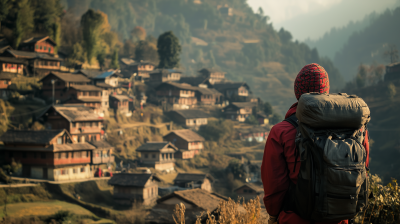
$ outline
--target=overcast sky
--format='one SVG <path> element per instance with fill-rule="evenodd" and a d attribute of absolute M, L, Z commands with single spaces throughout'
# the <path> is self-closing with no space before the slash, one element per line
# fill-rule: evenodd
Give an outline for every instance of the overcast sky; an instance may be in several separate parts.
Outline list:
<path fill-rule="evenodd" d="M 294 38 L 301 41 L 309 37 L 312 39 L 317 39 L 333 27 L 342 27 L 352 20 L 353 21 L 361 20 L 366 15 L 374 11 L 381 12 L 388 8 L 392 8 L 396 6 L 400 6 L 400 0 L 248 0 L 248 3 L 256 12 L 260 6 L 263 8 L 265 14 L 269 16 L 274 26 L 277 30 L 283 27 L 291 32 Z"/>

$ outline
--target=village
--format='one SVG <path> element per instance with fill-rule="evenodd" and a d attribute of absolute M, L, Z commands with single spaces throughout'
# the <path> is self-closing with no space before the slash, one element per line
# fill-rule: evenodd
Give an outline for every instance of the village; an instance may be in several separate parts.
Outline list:
<path fill-rule="evenodd" d="M 33 118 L 32 122 L 40 126 L 39 130 L 24 128 L 8 129 L 0 138 L 3 143 L 0 147 L 1 164 L 20 164 L 16 172 L 6 170 L 10 180 L 3 183 L 3 186 L 16 184 L 22 186 L 45 181 L 58 184 L 96 180 L 107 180 L 115 204 L 130 206 L 135 203 L 145 207 L 150 213 L 146 218 L 153 222 L 173 222 L 171 214 L 175 204 L 184 203 L 188 209 L 193 210 L 189 218 L 195 220 L 197 215 L 208 210 L 212 212 L 216 209 L 221 200 L 227 200 L 228 196 L 242 197 L 246 200 L 262 198 L 263 192 L 260 176 L 260 157 L 251 159 L 246 158 L 246 152 L 232 152 L 225 155 L 229 161 L 238 161 L 246 175 L 235 189 L 228 190 L 228 195 L 216 193 L 214 185 L 219 183 L 210 173 L 195 170 L 189 173 L 182 168 L 182 164 L 206 153 L 205 138 L 199 134 L 202 127 L 208 125 L 210 121 L 228 120 L 234 123 L 234 139 L 250 146 L 255 145 L 261 150 L 268 136 L 271 125 L 268 119 L 272 116 L 263 112 L 263 102 L 251 92 L 250 87 L 244 82 L 234 82 L 225 78 L 225 72 L 215 69 L 203 68 L 194 76 L 187 76 L 184 71 L 177 69 L 157 69 L 155 64 L 147 61 L 138 61 L 128 58 L 119 59 L 120 69 L 76 69 L 63 66 L 63 54 L 53 54 L 56 43 L 48 36 L 31 38 L 22 41 L 19 49 L 13 49 L 10 45 L 0 46 L 0 70 L 1 96 L 3 100 L 15 99 L 15 94 L 25 104 L 40 105 L 33 112 L 23 111 L 23 116 Z M 134 148 L 135 158 L 124 158 L 124 147 L 136 139 L 135 134 L 145 129 L 150 131 L 150 137 Z M 41 88 L 25 91 L 11 88 L 15 79 L 23 78 L 36 79 L 41 84 Z M 159 116 L 158 122 L 146 122 L 145 117 L 155 115 L 148 112 L 148 108 L 161 111 L 162 120 Z M 137 116 L 140 121 L 125 123 L 124 119 Z M 110 117 L 117 121 L 117 127 L 110 125 Z M 160 137 L 156 139 L 151 137 L 155 133 Z M 119 145 L 120 140 L 124 141 L 123 146 Z"/>

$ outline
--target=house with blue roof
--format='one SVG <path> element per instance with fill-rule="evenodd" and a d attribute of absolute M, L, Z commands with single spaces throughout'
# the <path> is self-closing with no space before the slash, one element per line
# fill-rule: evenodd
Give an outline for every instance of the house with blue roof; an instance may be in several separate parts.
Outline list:
<path fill-rule="evenodd" d="M 119 73 L 118 70 L 112 70 L 105 72 L 93 78 L 93 82 L 94 81 L 96 85 L 100 83 L 104 83 L 109 85 L 113 87 L 118 87 L 118 78 L 122 77 L 122 74 Z"/>

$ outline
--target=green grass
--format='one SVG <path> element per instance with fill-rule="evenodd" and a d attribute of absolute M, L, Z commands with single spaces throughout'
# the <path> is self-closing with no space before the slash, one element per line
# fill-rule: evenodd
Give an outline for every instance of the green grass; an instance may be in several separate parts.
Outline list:
<path fill-rule="evenodd" d="M 52 201 L 48 202 L 33 202 L 23 203 L 7 204 L 7 212 L 8 216 L 18 218 L 29 216 L 49 216 L 61 210 L 66 210 L 70 211 L 74 214 L 80 216 L 95 216 L 94 214 L 87 210 L 77 205 L 61 201 Z M 0 218 L 4 217 L 4 206 L 0 206 Z"/>

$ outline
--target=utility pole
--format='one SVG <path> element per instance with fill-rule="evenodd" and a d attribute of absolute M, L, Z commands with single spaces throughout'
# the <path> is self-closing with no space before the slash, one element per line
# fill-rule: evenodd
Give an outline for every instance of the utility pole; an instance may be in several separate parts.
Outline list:
<path fill-rule="evenodd" d="M 51 80 L 52 86 L 52 105 L 54 105 L 55 100 L 54 96 L 55 98 L 55 92 L 54 88 L 55 80 L 53 79 Z"/>

